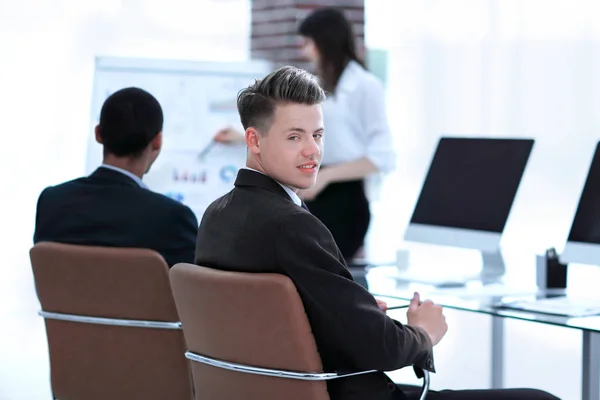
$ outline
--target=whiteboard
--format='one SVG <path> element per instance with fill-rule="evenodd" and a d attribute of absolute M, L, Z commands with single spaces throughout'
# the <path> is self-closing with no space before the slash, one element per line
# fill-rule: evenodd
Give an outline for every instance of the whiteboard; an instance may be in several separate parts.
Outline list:
<path fill-rule="evenodd" d="M 150 189 L 173 198 L 189 206 L 200 220 L 207 206 L 217 198 L 232 189 L 237 170 L 245 165 L 246 145 L 225 145 L 213 143 L 212 138 L 219 129 L 230 125 L 242 131 L 236 106 L 237 94 L 242 89 L 272 71 L 269 62 L 255 61 L 232 63 L 98 57 L 96 58 L 92 100 L 91 121 L 86 168 L 87 174 L 93 171 L 102 163 L 102 146 L 95 142 L 94 127 L 98 124 L 101 107 L 108 96 L 119 89 L 133 86 L 141 88 L 155 96 L 161 105 L 164 113 L 163 146 L 161 153 L 144 180 Z"/>

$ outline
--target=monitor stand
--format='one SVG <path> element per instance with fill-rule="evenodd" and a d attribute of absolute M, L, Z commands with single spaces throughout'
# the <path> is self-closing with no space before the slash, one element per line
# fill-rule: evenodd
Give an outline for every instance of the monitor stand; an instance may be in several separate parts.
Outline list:
<path fill-rule="evenodd" d="M 499 248 L 495 252 L 481 252 L 483 266 L 480 275 L 480 281 L 484 284 L 497 283 L 501 281 L 504 276 L 506 272 L 506 268 L 503 256 Z"/>
<path fill-rule="evenodd" d="M 409 265 L 399 266 L 396 276 L 396 280 L 404 282 L 431 285 L 437 288 L 459 288 L 464 287 L 471 282 L 481 282 L 483 285 L 501 282 L 506 270 L 503 256 L 500 249 L 493 252 L 481 251 L 482 261 L 482 269 L 479 274 L 465 275 L 450 272 L 440 273 L 434 273 L 427 271 L 415 271 L 407 268 Z"/>

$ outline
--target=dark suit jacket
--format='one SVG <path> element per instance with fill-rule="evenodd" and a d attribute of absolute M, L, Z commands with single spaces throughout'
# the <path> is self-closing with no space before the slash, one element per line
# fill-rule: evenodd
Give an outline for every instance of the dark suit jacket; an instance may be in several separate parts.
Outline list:
<path fill-rule="evenodd" d="M 279 184 L 264 174 L 242 169 L 238 174 L 233 190 L 210 205 L 203 216 L 198 235 L 195 264 L 225 270 L 252 272 L 274 272 L 284 274 L 292 279 L 302 299 L 326 371 L 348 371 L 369 370 L 392 371 L 412 364 L 433 371 L 432 345 L 426 333 L 420 329 L 404 325 L 390 318 L 380 310 L 373 296 L 353 279 L 328 229 L 313 215 L 295 204 Z M 381 371 L 365 375 L 328 381 L 328 389 L 332 400 L 361 399 L 378 400 L 395 398 L 401 393 L 391 393 L 393 385 Z"/>
<path fill-rule="evenodd" d="M 190 208 L 170 198 L 143 188 L 131 178 L 117 171 L 100 167 L 88 177 L 84 177 L 45 189 L 38 199 L 34 242 L 49 241 L 71 244 L 104 246 L 145 248 L 155 250 L 163 256 L 169 266 L 182 262 L 193 263 L 194 251 L 198 226 L 196 218 Z"/>

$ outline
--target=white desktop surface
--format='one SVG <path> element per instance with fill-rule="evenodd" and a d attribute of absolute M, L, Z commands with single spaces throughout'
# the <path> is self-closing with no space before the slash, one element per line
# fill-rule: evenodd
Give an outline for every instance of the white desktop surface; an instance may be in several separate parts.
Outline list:
<path fill-rule="evenodd" d="M 496 283 L 484 286 L 477 282 L 470 282 L 466 288 L 436 288 L 430 285 L 422 284 L 412 284 L 414 288 L 429 294 L 466 296 L 475 298 L 481 296 L 501 296 L 527 294 L 536 293 L 536 254 L 519 249 L 504 248 L 502 252 L 506 265 L 506 272 L 501 283 Z M 412 271 L 444 277 L 476 275 L 481 270 L 482 262 L 480 253 L 475 250 L 425 244 L 404 242 L 401 247 L 409 251 L 408 271 Z M 565 294 L 581 297 L 594 297 L 597 290 L 597 282 L 600 282 L 600 266 L 577 264 L 570 264 L 568 271 L 568 287 Z M 391 283 L 398 272 L 394 263 L 391 259 L 388 263 L 374 263 L 385 267 L 375 269 L 372 273 L 388 275 Z M 387 280 L 378 280 L 378 284 L 388 285 Z"/>

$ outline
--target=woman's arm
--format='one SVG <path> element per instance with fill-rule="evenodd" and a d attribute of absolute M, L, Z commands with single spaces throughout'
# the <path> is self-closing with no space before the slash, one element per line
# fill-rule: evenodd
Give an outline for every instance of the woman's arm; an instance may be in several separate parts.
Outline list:
<path fill-rule="evenodd" d="M 308 189 L 299 191 L 298 194 L 301 198 L 308 201 L 312 200 L 323 190 L 330 184 L 339 182 L 362 179 L 379 170 L 377 168 L 368 158 L 364 157 L 363 158 L 353 161 L 331 165 L 319 171 L 315 185 Z"/>
<path fill-rule="evenodd" d="M 365 155 L 374 165 L 379 173 L 390 173 L 396 167 L 396 155 L 392 136 L 389 127 L 384 86 L 374 76 L 370 75 L 365 83 L 360 98 L 357 112 L 360 116 L 361 124 L 367 138 L 366 152 Z"/>
<path fill-rule="evenodd" d="M 214 140 L 219 143 L 236 144 L 240 144 L 245 143 L 245 138 L 244 134 L 235 129 L 231 127 L 227 127 L 218 131 L 214 137 Z"/>
<path fill-rule="evenodd" d="M 319 172 L 319 177 L 320 177 L 329 183 L 339 182 L 362 179 L 374 173 L 378 172 L 378 168 L 368 157 L 364 157 L 357 160 L 331 165 Z"/>

